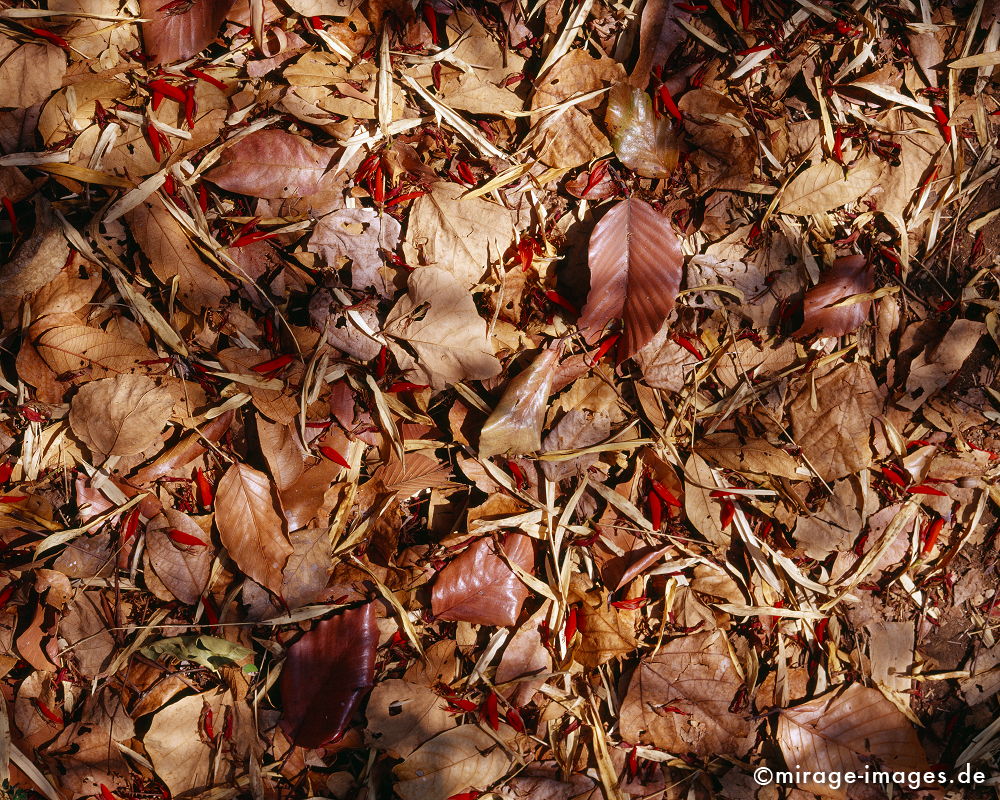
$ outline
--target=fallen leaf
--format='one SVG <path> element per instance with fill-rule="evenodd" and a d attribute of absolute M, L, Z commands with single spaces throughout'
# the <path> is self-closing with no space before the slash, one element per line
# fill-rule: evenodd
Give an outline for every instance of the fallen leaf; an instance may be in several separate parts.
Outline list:
<path fill-rule="evenodd" d="M 819 214 L 856 201 L 877 185 L 884 171 L 884 163 L 876 158 L 867 158 L 858 161 L 845 172 L 845 168 L 835 161 L 827 160 L 814 164 L 795 176 L 784 189 L 777 207 L 778 211 L 788 214 L 804 216 Z"/>
<path fill-rule="evenodd" d="M 443 732 L 424 744 L 392 770 L 397 780 L 393 789 L 404 800 L 445 800 L 472 787 L 484 789 L 504 775 L 510 766 L 510 760 L 496 741 L 476 725 L 467 724 Z"/>
<path fill-rule="evenodd" d="M 127 456 L 142 452 L 157 442 L 172 413 L 175 400 L 171 392 L 144 375 L 130 374 L 90 382 L 81 387 L 71 402 L 69 420 L 74 433 L 86 444 L 95 458 L 95 464 L 103 463 L 109 456 Z"/>
<path fill-rule="evenodd" d="M 360 290 L 373 288 L 379 296 L 387 297 L 389 293 L 389 287 L 381 271 L 386 266 L 380 251 L 394 252 L 399 242 L 401 229 L 399 223 L 392 217 L 367 208 L 343 209 L 321 217 L 314 228 L 309 240 L 308 249 L 321 255 L 328 267 L 339 269 L 344 265 L 351 273 L 350 286 Z"/>
<path fill-rule="evenodd" d="M 281 518 L 278 513 L 270 481 L 266 475 L 242 463 L 236 463 L 229 467 L 217 486 L 215 522 L 223 545 L 237 565 L 245 574 L 275 593 L 279 593 L 282 583 L 282 572 L 293 549 L 286 536 Z"/>
<path fill-rule="evenodd" d="M 621 731 L 623 739 L 633 742 L 641 741 L 670 752 L 692 753 L 700 757 L 716 757 L 723 755 L 744 756 L 752 746 L 756 727 L 746 715 L 732 712 L 729 707 L 744 681 L 737 675 L 721 632 L 708 632 L 687 635 L 666 642 L 655 655 L 642 660 L 632 678 L 621 708 Z"/>
<path fill-rule="evenodd" d="M 616 86 L 610 91 L 605 119 L 615 153 L 622 164 L 641 176 L 649 178 L 668 178 L 673 171 L 678 161 L 678 137 L 670 117 L 654 114 L 651 98 L 642 90 L 623 83 Z"/>
<path fill-rule="evenodd" d="M 206 533 L 187 514 L 168 508 L 146 525 L 145 540 L 150 564 L 160 580 L 179 601 L 191 605 L 197 603 L 208 587 L 212 562 L 216 554 Z M 170 530 L 179 530 L 206 543 L 204 547 L 180 544 L 168 535 Z"/>
<path fill-rule="evenodd" d="M 333 148 L 319 146 L 304 138 L 280 130 L 266 129 L 249 135 L 223 151 L 218 165 L 208 171 L 204 177 L 221 188 L 235 193 L 264 198 L 292 198 L 314 194 L 320 190 L 322 180 L 336 152 Z"/>
<path fill-rule="evenodd" d="M 373 684 L 378 633 L 374 603 L 369 602 L 357 607 L 341 611 L 317 624 L 289 647 L 281 675 L 282 717 L 280 723 L 282 729 L 292 742 L 302 747 L 317 748 L 337 741 L 342 737 L 355 712 Z"/>
<path fill-rule="evenodd" d="M 531 538 L 523 534 L 507 534 L 501 544 L 489 537 L 478 540 L 439 573 L 432 590 L 432 612 L 441 619 L 460 620 L 483 625 L 511 626 L 515 624 L 529 591 L 501 556 L 497 554 L 497 548 L 502 548 L 508 559 L 526 572 L 533 571 L 534 555 Z"/>
<path fill-rule="evenodd" d="M 430 688 L 399 679 L 390 679 L 380 682 L 372 692 L 366 707 L 367 727 L 366 737 L 370 745 L 380 750 L 386 750 L 397 758 L 406 758 L 415 750 L 434 736 L 454 726 L 454 715 L 447 711 L 445 700 Z"/>
<path fill-rule="evenodd" d="M 861 255 L 853 255 L 836 259 L 830 269 L 823 274 L 819 282 L 807 292 L 803 302 L 804 324 L 792 335 L 803 336 L 816 333 L 826 336 L 842 336 L 855 330 L 867 319 L 871 304 L 870 300 L 849 305 L 831 306 L 854 295 L 871 292 L 874 285 L 874 276 L 872 266 L 866 257 Z"/>
<path fill-rule="evenodd" d="M 59 47 L 45 43 L 28 42 L 20 44 L 8 34 L 0 38 L 0 107 L 27 108 L 44 100 L 61 86 L 67 67 L 65 55 Z"/>
<path fill-rule="evenodd" d="M 390 346 L 397 361 L 410 381 L 420 384 L 428 384 L 437 391 L 462 380 L 480 380 L 497 375 L 502 368 L 487 337 L 486 322 L 479 315 L 472 296 L 449 272 L 435 267 L 422 267 L 410 274 L 407 295 L 401 298 L 389 313 L 384 328 L 385 334 L 390 337 Z"/>
<path fill-rule="evenodd" d="M 851 771 L 862 774 L 870 770 L 873 759 L 887 771 L 922 772 L 929 768 L 912 725 L 896 707 L 877 690 L 856 683 L 838 688 L 805 703 L 779 711 L 777 727 L 777 739 L 786 762 L 802 772 L 844 774 Z M 846 786 L 833 787 L 833 782 L 818 782 L 808 779 L 799 784 L 799 788 L 826 797 L 842 800 L 849 796 Z"/>
<path fill-rule="evenodd" d="M 622 340 L 618 345 L 618 363 L 629 358 L 653 338 L 673 308 L 680 287 L 683 257 L 678 239 L 668 219 L 641 200 L 632 198 L 620 202 L 599 221 L 591 236 L 589 250 L 591 285 L 578 325 L 581 332 L 593 343 L 612 319 L 621 318 L 623 322 Z"/>
<path fill-rule="evenodd" d="M 541 447 L 541 429 L 544 421 L 555 372 L 562 348 L 557 345 L 547 349 L 537 356 L 528 367 L 510 381 L 505 392 L 497 406 L 483 425 L 479 441 L 479 458 L 484 459 L 498 454 L 519 455 L 537 452 Z"/>
<path fill-rule="evenodd" d="M 811 465 L 824 480 L 831 481 L 854 474 L 870 465 L 873 457 L 870 441 L 870 432 L 873 419 L 882 412 L 883 402 L 882 392 L 866 364 L 856 362 L 842 365 L 820 378 L 809 382 L 791 404 L 790 411 L 794 439 Z"/>
<path fill-rule="evenodd" d="M 210 44 L 232 5 L 232 0 L 191 0 L 177 6 L 172 3 L 164 3 L 159 0 L 140 0 L 140 15 L 150 21 L 142 23 L 143 39 L 146 53 L 151 57 L 151 66 L 166 64 L 186 59 L 197 54 Z"/>

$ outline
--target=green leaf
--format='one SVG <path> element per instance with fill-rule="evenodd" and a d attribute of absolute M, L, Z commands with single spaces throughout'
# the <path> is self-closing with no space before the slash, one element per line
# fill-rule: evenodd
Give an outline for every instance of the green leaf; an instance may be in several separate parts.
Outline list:
<path fill-rule="evenodd" d="M 139 651 L 153 660 L 163 654 L 185 661 L 193 662 L 217 672 L 219 665 L 232 664 L 241 667 L 245 673 L 257 672 L 257 668 L 252 662 L 253 651 L 222 638 L 204 635 L 188 635 L 164 639 L 144 647 Z"/>

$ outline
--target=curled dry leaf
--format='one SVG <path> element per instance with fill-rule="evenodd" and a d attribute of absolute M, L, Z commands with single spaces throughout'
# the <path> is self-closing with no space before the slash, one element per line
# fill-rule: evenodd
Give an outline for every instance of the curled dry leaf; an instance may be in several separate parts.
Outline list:
<path fill-rule="evenodd" d="M 623 739 L 633 742 L 640 741 L 671 752 L 690 753 L 704 757 L 724 755 L 743 756 L 753 744 L 755 726 L 746 715 L 729 711 L 730 705 L 743 684 L 733 665 L 722 632 L 708 632 L 684 636 L 665 643 L 654 656 L 642 660 L 632 678 L 621 711 L 621 731 Z"/>
<path fill-rule="evenodd" d="M 529 366 L 510 382 L 499 403 L 483 426 L 479 442 L 479 457 L 485 459 L 498 454 L 521 455 L 537 452 L 541 447 L 541 432 L 556 371 L 556 366 L 562 349 L 561 344 L 556 344 L 538 355 Z"/>
<path fill-rule="evenodd" d="M 140 15 L 150 21 L 141 24 L 145 51 L 151 58 L 151 65 L 165 64 L 189 58 L 204 49 L 214 38 L 232 4 L 232 0 L 199 0 L 182 4 L 164 3 L 159 0 L 140 0 Z"/>
<path fill-rule="evenodd" d="M 682 277 L 683 257 L 679 241 L 668 219 L 641 200 L 630 198 L 619 203 L 601 219 L 592 233 L 589 246 L 590 290 L 578 324 L 581 332 L 593 343 L 614 318 L 622 318 L 623 334 L 618 346 L 618 362 L 626 360 L 653 338 L 674 306 Z"/>
<path fill-rule="evenodd" d="M 443 732 L 424 744 L 392 770 L 398 782 L 393 789 L 404 800 L 445 800 L 470 788 L 484 789 L 505 774 L 510 765 L 510 760 L 498 743 L 477 725 L 467 724 Z"/>
<path fill-rule="evenodd" d="M 196 604 L 208 587 L 212 563 L 215 553 L 209 537 L 201 527 L 185 513 L 168 508 L 147 524 L 145 538 L 149 562 L 159 579 L 174 596 L 183 603 Z M 169 535 L 171 530 L 180 531 L 195 539 L 205 541 L 205 546 L 185 545 Z"/>
<path fill-rule="evenodd" d="M 129 374 L 90 382 L 82 386 L 71 402 L 69 420 L 74 433 L 85 443 L 99 464 L 111 456 L 125 456 L 141 453 L 159 440 L 160 435 L 170 418 L 175 400 L 171 392 L 144 375 Z"/>
<path fill-rule="evenodd" d="M 323 177 L 336 153 L 335 149 L 317 145 L 306 139 L 280 130 L 266 129 L 250 134 L 222 152 L 219 164 L 207 172 L 205 177 L 221 188 L 235 193 L 264 198 L 292 198 L 314 194 L 320 190 Z"/>
<path fill-rule="evenodd" d="M 436 267 L 422 267 L 410 274 L 407 294 L 399 300 L 386 319 L 384 331 L 390 338 L 390 348 L 407 377 L 414 383 L 426 384 L 437 390 L 462 380 L 480 380 L 497 375 L 502 369 L 488 338 L 486 322 L 479 315 L 471 293 L 447 271 Z"/>
<path fill-rule="evenodd" d="M 786 762 L 803 771 L 843 774 L 852 771 L 861 774 L 870 769 L 873 758 L 888 771 L 921 772 L 928 770 L 926 759 L 911 722 L 878 690 L 851 683 L 796 707 L 783 709 L 778 716 L 777 738 Z M 846 785 L 833 788 L 832 783 L 819 783 L 811 781 L 799 784 L 799 788 L 826 797 L 844 800 L 849 796 Z"/>
<path fill-rule="evenodd" d="M 368 602 L 363 605 L 342 611 L 318 623 L 289 647 L 281 676 L 282 716 L 280 723 L 282 729 L 293 743 L 303 747 L 316 748 L 340 739 L 365 696 L 373 685 L 378 632 L 374 602 Z"/>
<path fill-rule="evenodd" d="M 496 550 L 501 547 L 509 560 L 528 573 L 533 570 L 534 554 L 531 538 L 518 532 L 504 537 L 502 544 L 489 537 L 478 540 L 440 572 L 432 590 L 432 610 L 435 616 L 443 619 L 465 621 L 485 625 L 511 626 L 515 624 L 529 591 Z"/>
<path fill-rule="evenodd" d="M 266 475 L 245 464 L 238 463 L 231 465 L 217 486 L 215 521 L 222 543 L 237 566 L 247 575 L 273 592 L 279 593 L 282 582 L 282 572 L 293 549 L 284 532 L 282 520 L 278 512 L 270 480 Z"/>
<path fill-rule="evenodd" d="M 867 318 L 871 305 L 871 300 L 830 308 L 835 304 L 852 296 L 870 292 L 875 284 L 873 266 L 863 255 L 852 255 L 836 259 L 830 269 L 822 275 L 820 281 L 806 293 L 803 304 L 803 324 L 793 335 L 802 336 L 818 333 L 824 336 L 842 336 L 856 330 Z"/>
<path fill-rule="evenodd" d="M 317 223 L 309 240 L 307 250 L 320 254 L 329 267 L 338 268 L 345 265 L 349 267 L 351 276 L 350 285 L 355 289 L 374 288 L 379 295 L 384 297 L 388 295 L 389 286 L 380 271 L 385 267 L 380 251 L 394 252 L 399 242 L 401 229 L 399 223 L 392 217 L 367 208 L 355 208 L 336 211 L 321 218 Z"/>

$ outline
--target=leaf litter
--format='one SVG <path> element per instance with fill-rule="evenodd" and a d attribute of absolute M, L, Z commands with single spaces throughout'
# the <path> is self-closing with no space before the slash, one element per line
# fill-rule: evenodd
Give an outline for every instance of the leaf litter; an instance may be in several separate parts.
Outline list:
<path fill-rule="evenodd" d="M 0 671 L 4 692 L 0 771 L 2 798 L 303 797 L 440 799 L 987 797 L 988 787 L 944 784 L 966 766 L 995 774 L 1000 653 L 996 640 L 1000 430 L 996 128 L 1000 27 L 995 4 L 501 0 L 362 0 L 78 2 L 0 7 L 0 307 L 5 347 L 0 372 Z M 760 768 L 796 772 L 783 786 L 753 780 Z M 883 771 L 893 781 L 848 784 L 844 774 Z"/>

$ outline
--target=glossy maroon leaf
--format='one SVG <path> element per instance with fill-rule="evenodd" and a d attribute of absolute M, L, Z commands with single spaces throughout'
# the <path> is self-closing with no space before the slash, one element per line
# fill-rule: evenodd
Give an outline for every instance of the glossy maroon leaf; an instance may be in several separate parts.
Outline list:
<path fill-rule="evenodd" d="M 822 275 L 819 283 L 806 293 L 803 306 L 803 324 L 793 335 L 800 337 L 819 332 L 824 336 L 841 336 L 856 330 L 867 318 L 871 305 L 871 300 L 831 308 L 830 306 L 853 295 L 870 292 L 875 284 L 872 267 L 864 255 L 852 255 L 836 259 L 830 269 Z"/>
<path fill-rule="evenodd" d="M 641 200 L 630 198 L 619 203 L 599 221 L 591 236 L 589 250 L 591 281 L 590 291 L 579 322 L 579 329 L 591 343 L 596 341 L 611 319 L 622 318 L 624 334 L 618 344 L 617 355 L 619 363 L 630 357 L 652 339 L 673 308 L 681 282 L 683 259 L 680 243 L 668 219 Z"/>
<path fill-rule="evenodd" d="M 189 58 L 204 49 L 215 37 L 232 4 L 232 0 L 178 0 L 140 0 L 141 17 L 151 20 L 141 24 L 145 51 L 152 58 L 151 65 L 171 63 Z"/>
<path fill-rule="evenodd" d="M 364 697 L 372 687 L 378 638 L 374 602 L 368 602 L 362 606 L 346 610 L 320 622 L 289 647 L 281 676 L 282 716 L 280 723 L 282 729 L 294 744 L 308 748 L 316 748 L 339 740 Z"/>
<path fill-rule="evenodd" d="M 524 602 L 529 594 L 528 590 L 498 552 L 498 544 L 494 539 L 487 537 L 477 541 L 449 564 L 438 576 L 432 591 L 432 608 L 434 615 L 442 619 L 468 622 L 485 625 L 511 626 L 515 624 Z M 528 573 L 532 570 L 534 559 L 533 545 L 529 536 L 518 533 L 505 536 L 500 546 L 509 560 Z"/>

